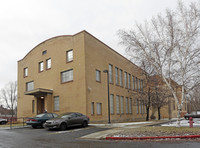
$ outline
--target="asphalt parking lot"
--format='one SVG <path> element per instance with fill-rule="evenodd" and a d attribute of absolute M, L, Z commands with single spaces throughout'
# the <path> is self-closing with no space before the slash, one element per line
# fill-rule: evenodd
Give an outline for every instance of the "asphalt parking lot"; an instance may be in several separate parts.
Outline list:
<path fill-rule="evenodd" d="M 97 139 L 92 139 L 94 138 L 89 139 L 81 138 L 87 135 L 90 135 L 94 133 L 102 132 L 107 130 L 109 131 L 113 129 L 111 128 L 107 128 L 90 126 L 86 128 L 75 127 L 77 128 L 71 128 L 65 131 L 43 129 L 43 128 L 34 129 L 30 127 L 14 129 L 0 129 L 0 148 L 56 148 L 97 148 L 121 148 L 125 148 L 129 147 L 134 148 L 142 148 L 146 147 L 151 148 L 158 148 L 156 147 L 163 148 L 176 147 L 187 148 L 191 147 L 192 148 L 196 148 L 200 147 L 198 142 L 182 141 L 181 142 L 177 141 L 125 141 L 117 141 Z M 117 128 L 112 128 L 115 129 Z"/>
<path fill-rule="evenodd" d="M 78 128 L 71 128 L 65 131 L 53 130 L 41 129 L 43 128 L 34 129 L 30 127 L 26 128 L 22 128 L 9 130 L 0 130 L 0 147 L 3 148 L 9 148 L 13 147 L 20 148 L 25 148 L 29 147 L 30 148 L 35 147 L 39 148 L 58 147 L 76 147 L 80 145 L 80 141 L 85 141 L 78 138 L 94 132 L 97 132 L 106 129 L 100 128 L 96 128 L 92 127 L 82 128 L 76 127 Z M 87 146 L 87 141 L 86 144 Z"/>

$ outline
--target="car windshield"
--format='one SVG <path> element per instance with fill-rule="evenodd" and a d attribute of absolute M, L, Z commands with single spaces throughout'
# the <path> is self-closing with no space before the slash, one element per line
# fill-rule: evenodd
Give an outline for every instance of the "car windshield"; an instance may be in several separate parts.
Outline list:
<path fill-rule="evenodd" d="M 34 116 L 37 118 L 38 118 L 42 117 L 46 114 L 40 114 L 38 115 Z"/>
<path fill-rule="evenodd" d="M 71 117 L 71 113 L 65 113 L 60 115 L 56 118 L 66 118 Z"/>

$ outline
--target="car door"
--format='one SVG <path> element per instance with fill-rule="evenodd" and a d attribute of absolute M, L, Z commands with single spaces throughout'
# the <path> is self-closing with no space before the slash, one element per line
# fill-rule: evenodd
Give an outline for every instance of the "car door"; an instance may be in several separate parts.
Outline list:
<path fill-rule="evenodd" d="M 71 126 L 75 126 L 77 123 L 77 118 L 76 113 L 74 113 L 70 115 L 71 117 L 70 118 L 70 122 Z"/>
<path fill-rule="evenodd" d="M 79 113 L 76 113 L 76 124 L 78 125 L 82 125 L 83 121 L 83 115 Z"/>

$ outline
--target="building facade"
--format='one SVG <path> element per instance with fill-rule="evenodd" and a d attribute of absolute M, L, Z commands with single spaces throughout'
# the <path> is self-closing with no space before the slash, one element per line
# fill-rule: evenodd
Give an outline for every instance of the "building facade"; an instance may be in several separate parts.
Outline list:
<path fill-rule="evenodd" d="M 73 35 L 59 36 L 47 40 L 41 43 L 34 48 L 22 59 L 18 63 L 18 117 L 29 117 L 41 113 L 45 110 L 56 113 L 73 112 L 80 112 L 90 117 L 90 121 L 94 123 L 106 123 L 108 120 L 108 95 L 107 74 L 103 72 L 108 69 L 110 107 L 110 116 L 111 122 L 131 121 L 140 120 L 145 120 L 146 112 L 144 102 L 145 101 L 136 97 L 138 93 L 142 92 L 145 87 L 145 78 L 141 69 L 92 35 L 85 31 L 83 31 Z"/>

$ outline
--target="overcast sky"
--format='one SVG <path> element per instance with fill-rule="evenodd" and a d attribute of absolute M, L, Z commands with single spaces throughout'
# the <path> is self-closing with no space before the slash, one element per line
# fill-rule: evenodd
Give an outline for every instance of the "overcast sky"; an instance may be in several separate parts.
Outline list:
<path fill-rule="evenodd" d="M 131 29 L 135 21 L 142 23 L 145 19 L 149 20 L 158 13 L 162 13 L 167 9 L 165 8 L 175 9 L 177 5 L 177 0 L 0 0 L 0 89 L 4 87 L 8 82 L 17 80 L 17 61 L 23 58 L 30 50 L 43 41 L 52 37 L 60 35 L 73 35 L 83 30 L 87 31 L 124 56 L 124 47 L 118 44 L 119 40 L 116 32 L 120 29 Z M 189 4 L 189 2 L 198 2 L 198 0 L 183 0 L 185 4 Z"/>

